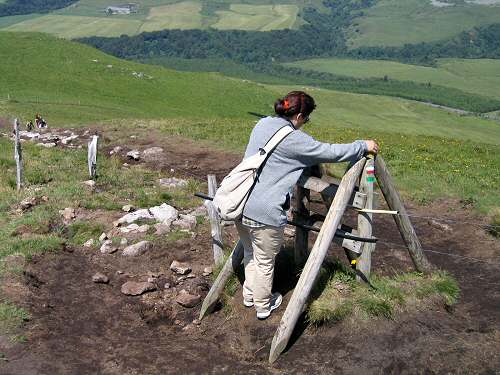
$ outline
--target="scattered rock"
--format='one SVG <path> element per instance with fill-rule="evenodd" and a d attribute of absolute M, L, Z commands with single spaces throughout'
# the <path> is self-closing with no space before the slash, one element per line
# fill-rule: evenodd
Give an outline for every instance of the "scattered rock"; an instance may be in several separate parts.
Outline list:
<path fill-rule="evenodd" d="M 60 210 L 59 212 L 63 217 L 66 221 L 70 221 L 76 218 L 76 212 L 74 208 L 68 207 L 63 210 Z"/>
<path fill-rule="evenodd" d="M 441 223 L 433 219 L 432 219 L 428 221 L 428 223 L 429 225 L 439 230 L 446 232 L 452 232 L 453 230 L 451 226 L 447 224 L 443 223 Z"/>
<path fill-rule="evenodd" d="M 160 147 L 150 147 L 152 148 L 145 149 L 143 152 L 143 154 L 145 158 L 149 158 L 154 157 L 162 153 L 163 153 L 163 149 Z"/>
<path fill-rule="evenodd" d="M 108 237 L 106 233 L 102 233 L 99 238 L 99 241 L 102 242 L 108 239 Z"/>
<path fill-rule="evenodd" d="M 193 230 L 196 226 L 197 223 L 196 218 L 194 215 L 184 214 L 179 214 L 179 219 L 174 221 L 172 224 L 174 226 L 182 229 Z"/>
<path fill-rule="evenodd" d="M 20 202 L 20 206 L 19 204 L 20 209 L 24 211 L 29 209 L 32 207 L 37 205 L 38 203 L 38 199 L 35 197 L 31 197 L 33 198 L 27 198 Z"/>
<path fill-rule="evenodd" d="M 120 246 L 126 246 L 128 245 L 128 241 L 127 238 L 121 238 L 120 242 Z"/>
<path fill-rule="evenodd" d="M 146 224 L 144 224 L 140 226 L 134 223 L 124 227 L 120 227 L 119 230 L 122 233 L 145 233 L 149 231 L 150 226 Z"/>
<path fill-rule="evenodd" d="M 204 276 L 208 276 L 212 274 L 213 272 L 213 268 L 211 267 L 205 267 L 202 274 Z"/>
<path fill-rule="evenodd" d="M 123 250 L 122 255 L 127 256 L 138 256 L 143 254 L 147 251 L 151 249 L 153 245 L 150 241 L 141 241 L 137 243 L 129 246 L 128 246 Z"/>
<path fill-rule="evenodd" d="M 163 235 L 170 232 L 171 227 L 169 224 L 163 223 L 158 223 L 154 225 L 154 226 L 156 230 L 155 234 L 158 235 Z"/>
<path fill-rule="evenodd" d="M 139 282 L 129 281 L 125 283 L 124 283 L 121 288 L 121 292 L 126 295 L 136 296 L 139 295 L 143 294 L 143 293 L 156 290 L 156 286 L 154 284 L 147 282 Z"/>
<path fill-rule="evenodd" d="M 198 319 L 194 319 L 192 322 L 192 324 L 196 325 L 200 325 L 201 323 L 202 322 Z"/>
<path fill-rule="evenodd" d="M 111 155 L 118 153 L 122 150 L 122 147 L 121 146 L 117 146 L 113 148 L 109 153 Z"/>
<path fill-rule="evenodd" d="M 149 211 L 154 217 L 156 220 L 166 224 L 170 224 L 175 220 L 177 219 L 178 215 L 178 211 L 173 207 L 165 203 L 163 203 L 163 204 L 159 206 L 155 206 L 150 208 Z"/>
<path fill-rule="evenodd" d="M 131 212 L 135 210 L 135 209 L 133 205 L 127 204 L 122 207 L 122 211 L 127 212 Z"/>
<path fill-rule="evenodd" d="M 167 282 L 167 283 L 164 284 L 164 289 L 170 289 L 171 288 L 171 284 Z"/>
<path fill-rule="evenodd" d="M 138 220 L 154 220 L 155 218 L 152 214 L 148 209 L 139 209 L 139 210 L 129 213 L 124 216 L 115 222 L 115 226 L 119 226 L 122 224 L 126 223 L 130 224 L 133 223 Z"/>
<path fill-rule="evenodd" d="M 19 131 L 20 137 L 28 138 L 32 140 L 36 139 L 40 137 L 40 133 L 24 131 Z"/>
<path fill-rule="evenodd" d="M 109 278 L 105 275 L 101 273 L 98 272 L 92 276 L 92 281 L 95 283 L 101 283 L 106 284 L 109 282 Z"/>
<path fill-rule="evenodd" d="M 59 135 L 50 133 L 47 133 L 42 135 L 38 138 L 47 142 L 51 142 L 55 143 L 59 141 L 60 139 Z"/>
<path fill-rule="evenodd" d="M 47 148 L 51 148 L 56 147 L 56 143 L 50 142 L 48 143 L 37 143 L 37 146 L 39 146 Z"/>
<path fill-rule="evenodd" d="M 73 135 L 63 138 L 61 141 L 62 144 L 66 145 L 79 137 L 78 135 L 74 134 Z"/>
<path fill-rule="evenodd" d="M 90 248 L 94 246 L 94 239 L 90 239 L 84 243 L 83 246 L 87 248 Z"/>
<path fill-rule="evenodd" d="M 96 185 L 96 182 L 93 180 L 86 180 L 81 183 L 92 189 L 94 189 Z"/>
<path fill-rule="evenodd" d="M 171 178 L 163 178 L 159 180 L 159 182 L 160 186 L 170 188 L 180 188 L 184 187 L 188 185 L 188 181 L 184 180 L 173 177 Z"/>
<path fill-rule="evenodd" d="M 156 279 L 152 277 L 149 277 L 147 280 L 147 282 L 151 283 L 155 283 L 156 281 Z"/>
<path fill-rule="evenodd" d="M 206 216 L 208 215 L 207 208 L 203 205 L 200 206 L 189 212 L 190 215 L 197 216 Z"/>
<path fill-rule="evenodd" d="M 111 254 L 117 251 L 118 249 L 115 245 L 114 247 L 112 240 L 105 240 L 102 245 L 100 249 L 100 252 L 103 254 Z"/>
<path fill-rule="evenodd" d="M 170 270 L 171 270 L 176 273 L 181 275 L 185 275 L 192 271 L 191 270 L 191 269 L 187 263 L 185 263 L 174 260 L 170 266 Z"/>
<path fill-rule="evenodd" d="M 136 161 L 140 160 L 140 154 L 138 150 L 133 150 L 128 152 L 127 152 L 126 156 L 130 159 L 136 160 Z"/>
<path fill-rule="evenodd" d="M 187 308 L 191 308 L 197 305 L 201 300 L 201 296 L 191 294 L 184 289 L 182 289 L 176 298 L 176 302 L 182 306 Z"/>

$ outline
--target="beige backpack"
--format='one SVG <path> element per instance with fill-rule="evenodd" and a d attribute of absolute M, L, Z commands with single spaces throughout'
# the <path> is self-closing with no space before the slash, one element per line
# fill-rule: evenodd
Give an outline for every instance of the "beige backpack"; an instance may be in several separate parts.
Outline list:
<path fill-rule="evenodd" d="M 288 125 L 283 127 L 274 134 L 264 147 L 260 149 L 257 153 L 245 159 L 238 165 L 224 178 L 213 199 L 213 204 L 222 220 L 230 221 L 240 219 L 243 213 L 243 209 L 250 194 L 265 163 L 272 152 L 282 140 L 295 129 Z"/>

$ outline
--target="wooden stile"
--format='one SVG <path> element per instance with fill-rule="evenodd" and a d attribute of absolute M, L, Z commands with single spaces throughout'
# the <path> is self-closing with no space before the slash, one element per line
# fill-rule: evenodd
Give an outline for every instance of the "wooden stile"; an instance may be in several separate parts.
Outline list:
<path fill-rule="evenodd" d="M 21 189 L 22 185 L 23 174 L 22 155 L 22 149 L 20 141 L 20 137 L 19 122 L 17 118 L 14 121 L 15 142 L 15 146 L 14 155 L 16 163 L 16 186 L 18 191 Z"/>
<path fill-rule="evenodd" d="M 231 275 L 241 263 L 243 259 L 244 253 L 242 242 L 239 240 L 235 246 L 217 277 L 210 290 L 204 300 L 201 309 L 199 319 L 203 319 L 208 314 L 213 311 L 223 291 L 227 281 Z"/>
<path fill-rule="evenodd" d="M 308 230 L 300 227 L 295 228 L 295 236 L 294 259 L 296 266 L 302 266 L 305 262 L 307 258 L 308 254 L 308 243 L 309 235 Z M 296 188 L 296 208 L 294 212 L 294 220 L 297 222 L 302 222 L 307 224 L 309 220 L 310 213 L 306 206 L 304 201 L 310 199 L 310 192 L 308 189 L 298 186 Z"/>
<path fill-rule="evenodd" d="M 359 161 L 347 172 L 343 178 L 318 236 L 314 246 L 311 251 L 292 296 L 272 341 L 269 362 L 274 362 L 286 347 L 298 320 L 303 311 L 306 302 L 318 275 L 323 261 L 334 237 L 353 191 L 357 180 L 362 172 L 366 159 L 363 158 Z"/>
<path fill-rule="evenodd" d="M 394 215 L 394 219 L 402 237 L 408 249 L 413 262 L 418 272 L 429 273 L 432 271 L 433 267 L 423 252 L 420 242 L 412 225 L 401 198 L 394 185 L 393 180 L 388 170 L 384 160 L 380 155 L 375 158 L 375 171 L 378 184 L 383 194 L 388 205 L 391 210 L 398 211 L 399 215 Z"/>
<path fill-rule="evenodd" d="M 91 179 L 95 180 L 97 176 L 97 155 L 98 139 L 98 135 L 93 135 L 88 145 L 88 168 L 89 174 Z"/>
<path fill-rule="evenodd" d="M 213 249 L 214 261 L 216 265 L 221 264 L 224 260 L 221 223 L 220 222 L 220 218 L 216 210 L 211 201 L 207 201 L 205 202 L 210 220 L 211 226 L 211 234 L 213 242 Z M 208 190 L 209 196 L 213 197 L 217 190 L 217 183 L 215 175 L 208 175 Z"/>

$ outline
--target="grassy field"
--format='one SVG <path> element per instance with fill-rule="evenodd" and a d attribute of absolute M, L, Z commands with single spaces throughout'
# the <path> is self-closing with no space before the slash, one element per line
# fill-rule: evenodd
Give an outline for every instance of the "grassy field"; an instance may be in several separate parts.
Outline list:
<path fill-rule="evenodd" d="M 155 7 L 151 8 L 147 17 L 140 29 L 140 32 L 147 31 L 152 31 L 166 29 L 190 29 L 203 28 L 201 11 L 202 9 L 202 4 L 197 1 L 187 1 L 179 3 Z"/>
<path fill-rule="evenodd" d="M 331 73 L 339 75 L 361 78 L 382 78 L 386 76 L 390 79 L 428 83 L 455 88 L 472 93 L 494 98 L 500 98 L 500 60 L 486 59 L 439 59 L 436 67 L 428 67 L 406 64 L 390 61 L 368 60 L 334 59 L 312 59 L 284 64 L 288 66 L 294 66 L 299 68 Z"/>
<path fill-rule="evenodd" d="M 40 111 L 51 125 L 66 126 L 98 123 L 105 127 L 115 122 L 124 127 L 134 127 L 140 123 L 166 132 L 209 142 L 219 148 L 242 151 L 255 120 L 249 112 L 271 114 L 273 100 L 296 87 L 258 85 L 244 80 L 226 78 L 216 74 L 177 72 L 158 67 L 133 63 L 113 58 L 91 48 L 40 34 L 0 33 L 0 51 L 5 58 L 0 68 L 0 117 L 9 118 L 16 116 L 26 119 Z M 424 202 L 440 196 L 449 196 L 473 201 L 478 209 L 486 211 L 498 206 L 500 199 L 500 155 L 497 151 L 500 140 L 500 127 L 497 122 L 473 117 L 464 117 L 418 103 L 394 98 L 310 89 L 318 105 L 306 130 L 319 139 L 330 142 L 349 142 L 355 139 L 377 138 L 382 146 L 382 152 L 402 189 L 409 196 Z M 43 55 L 38 62 L 31 58 L 40 48 L 53 52 Z M 14 54 L 7 53 L 15 48 L 20 53 Z M 143 73 L 142 79 L 132 74 Z"/>
<path fill-rule="evenodd" d="M 434 6 L 430 0 L 382 0 L 373 7 L 364 11 L 364 15 L 356 19 L 349 33 L 349 42 L 352 47 L 365 46 L 398 46 L 407 43 L 416 43 L 446 39 L 473 27 L 500 22 L 500 7 L 498 3 L 490 5 L 461 1 L 457 0 L 447 2 L 455 4 L 451 6 Z"/>

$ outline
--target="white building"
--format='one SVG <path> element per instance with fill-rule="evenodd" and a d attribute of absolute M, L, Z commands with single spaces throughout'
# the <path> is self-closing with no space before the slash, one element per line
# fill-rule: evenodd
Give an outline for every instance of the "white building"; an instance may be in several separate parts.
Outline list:
<path fill-rule="evenodd" d="M 135 13 L 137 8 L 137 4 L 126 4 L 124 5 L 108 6 L 105 11 L 107 15 L 122 14 L 120 15 Z"/>

